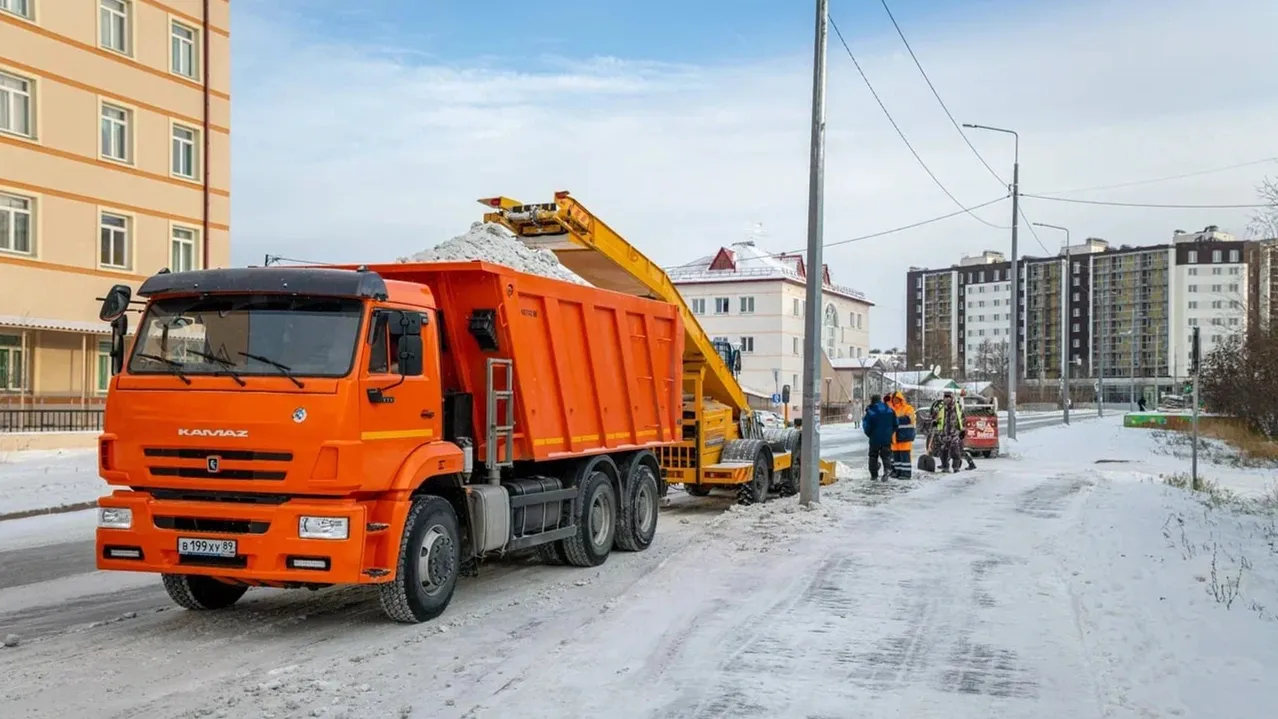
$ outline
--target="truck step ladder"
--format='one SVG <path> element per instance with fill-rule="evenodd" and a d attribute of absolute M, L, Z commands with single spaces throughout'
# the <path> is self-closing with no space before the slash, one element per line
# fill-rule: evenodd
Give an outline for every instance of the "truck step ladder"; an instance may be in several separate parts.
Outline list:
<path fill-rule="evenodd" d="M 487 430 L 485 459 L 489 482 L 499 481 L 501 468 L 513 466 L 514 413 L 513 366 L 512 360 L 508 359 L 488 358 L 486 366 Z M 500 390 L 497 380 L 501 375 Z"/>

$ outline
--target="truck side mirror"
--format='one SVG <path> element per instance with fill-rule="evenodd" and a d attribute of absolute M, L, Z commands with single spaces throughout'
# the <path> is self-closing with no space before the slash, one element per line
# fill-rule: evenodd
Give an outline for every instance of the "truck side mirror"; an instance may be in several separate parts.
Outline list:
<path fill-rule="evenodd" d="M 100 321 L 112 322 L 125 314 L 131 301 L 132 290 L 128 285 L 118 284 L 112 287 L 103 299 L 99 314 Z"/>
<path fill-rule="evenodd" d="M 391 316 L 390 331 L 392 336 L 399 337 L 415 336 L 420 338 L 422 325 L 422 315 L 416 312 L 400 311 L 395 313 Z"/>
<path fill-rule="evenodd" d="M 423 343 L 420 334 L 401 336 L 398 343 L 398 363 L 401 375 L 406 376 L 421 376 L 423 372 Z"/>
<path fill-rule="evenodd" d="M 125 351 L 125 339 L 128 329 L 128 320 L 127 315 L 121 314 L 111 321 L 112 333 L 112 341 L 110 354 L 112 375 L 118 374 L 123 370 Z"/>

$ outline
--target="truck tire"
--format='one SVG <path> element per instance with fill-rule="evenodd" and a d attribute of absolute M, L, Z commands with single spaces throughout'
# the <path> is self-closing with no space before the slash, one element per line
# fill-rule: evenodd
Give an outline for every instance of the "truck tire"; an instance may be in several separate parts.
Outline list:
<path fill-rule="evenodd" d="M 216 610 L 228 608 L 236 603 L 247 591 L 248 586 L 228 584 L 206 576 L 194 575 L 162 574 L 162 583 L 170 598 L 180 607 L 190 610 Z"/>
<path fill-rule="evenodd" d="M 800 451 L 802 435 L 801 431 L 792 429 L 785 429 L 781 450 L 791 453 L 791 467 L 782 471 L 780 475 L 775 478 L 779 494 L 783 497 L 793 496 L 799 494 L 801 477 Z"/>
<path fill-rule="evenodd" d="M 378 585 L 383 612 L 392 620 L 404 623 L 420 623 L 436 618 L 445 611 L 453 596 L 460 569 L 460 537 L 457 516 L 451 504 L 443 498 L 429 495 L 416 498 L 407 516 L 398 557 L 396 578 L 390 582 Z"/>
<path fill-rule="evenodd" d="M 536 555 L 543 563 L 554 566 L 559 566 L 565 564 L 559 542 L 553 542 L 536 546 Z"/>
<path fill-rule="evenodd" d="M 615 540 L 616 547 L 624 551 L 643 551 L 650 546 L 656 534 L 660 504 L 658 479 L 651 463 L 637 459 L 630 467 L 629 479 L 626 485 L 627 499 L 619 513 L 620 519 Z"/>
<path fill-rule="evenodd" d="M 577 527 L 577 534 L 563 540 L 561 545 L 564 557 L 568 564 L 580 567 L 592 567 L 602 565 L 610 553 L 617 532 L 618 502 L 616 491 L 607 473 L 596 469 L 578 487 L 577 500 L 574 504 L 574 522 Z"/>
<path fill-rule="evenodd" d="M 685 492 L 691 496 L 698 497 L 708 497 L 711 493 L 711 488 L 709 485 L 691 484 L 685 484 L 684 487 Z"/>

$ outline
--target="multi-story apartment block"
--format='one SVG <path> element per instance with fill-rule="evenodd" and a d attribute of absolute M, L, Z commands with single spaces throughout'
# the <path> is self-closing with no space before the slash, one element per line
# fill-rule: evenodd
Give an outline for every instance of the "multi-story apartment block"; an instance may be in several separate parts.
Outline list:
<path fill-rule="evenodd" d="M 801 386 L 807 269 L 800 255 L 772 255 L 748 240 L 719 249 L 715 254 L 666 270 L 707 333 L 740 348 L 742 356 L 741 384 L 760 390 L 775 391 L 786 383 L 792 386 L 791 405 L 793 412 L 802 407 Z M 866 357 L 869 352 L 869 313 L 873 304 L 860 291 L 831 282 L 829 268 L 823 267 L 822 345 L 829 359 Z"/>
<path fill-rule="evenodd" d="M 1111 400 L 1127 397 L 1131 385 L 1150 387 L 1151 393 L 1174 386 L 1187 374 L 1191 327 L 1199 325 L 1205 353 L 1221 345 L 1229 335 L 1242 332 L 1274 302 L 1264 278 L 1278 279 L 1272 264 L 1276 252 L 1262 243 L 1241 241 L 1213 226 L 1196 233 L 1175 232 L 1171 244 L 1114 248 L 1098 237 L 1063 249 L 1059 256 L 1021 258 L 1021 323 L 1017 345 L 1021 376 L 1026 383 L 1059 383 L 1064 351 L 1075 379 L 1104 377 Z M 1011 335 L 1008 283 L 1010 266 L 999 253 L 987 252 L 945 269 L 912 268 L 907 275 L 907 363 L 929 367 L 963 367 L 970 373 L 983 369 L 981 348 L 1008 346 Z"/>
<path fill-rule="evenodd" d="M 229 2 L 215 0 L 0 0 L 0 402 L 92 402 L 104 392 L 110 371 L 105 352 L 106 326 L 97 321 L 98 298 L 116 282 L 136 286 L 144 277 L 166 267 L 179 271 L 226 264 L 229 259 Z"/>
<path fill-rule="evenodd" d="M 1274 323 L 1278 320 L 1278 239 L 1268 239 L 1258 243 L 1255 250 L 1256 286 L 1256 303 L 1255 318 L 1261 328 L 1267 331 L 1274 327 Z"/>

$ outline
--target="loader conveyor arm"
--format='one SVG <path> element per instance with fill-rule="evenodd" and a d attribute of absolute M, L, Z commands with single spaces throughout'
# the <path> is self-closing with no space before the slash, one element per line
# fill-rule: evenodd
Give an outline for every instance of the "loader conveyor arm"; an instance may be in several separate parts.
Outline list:
<path fill-rule="evenodd" d="M 565 267 L 596 287 L 656 299 L 676 305 L 681 313 L 686 335 L 684 360 L 685 372 L 704 367 L 704 391 L 708 398 L 733 408 L 737 415 L 751 412 L 745 393 L 665 271 L 633 246 L 566 192 L 557 192 L 553 203 L 524 205 L 503 196 L 479 201 L 490 209 L 483 219 L 507 227 L 528 246 L 551 250 Z"/>

